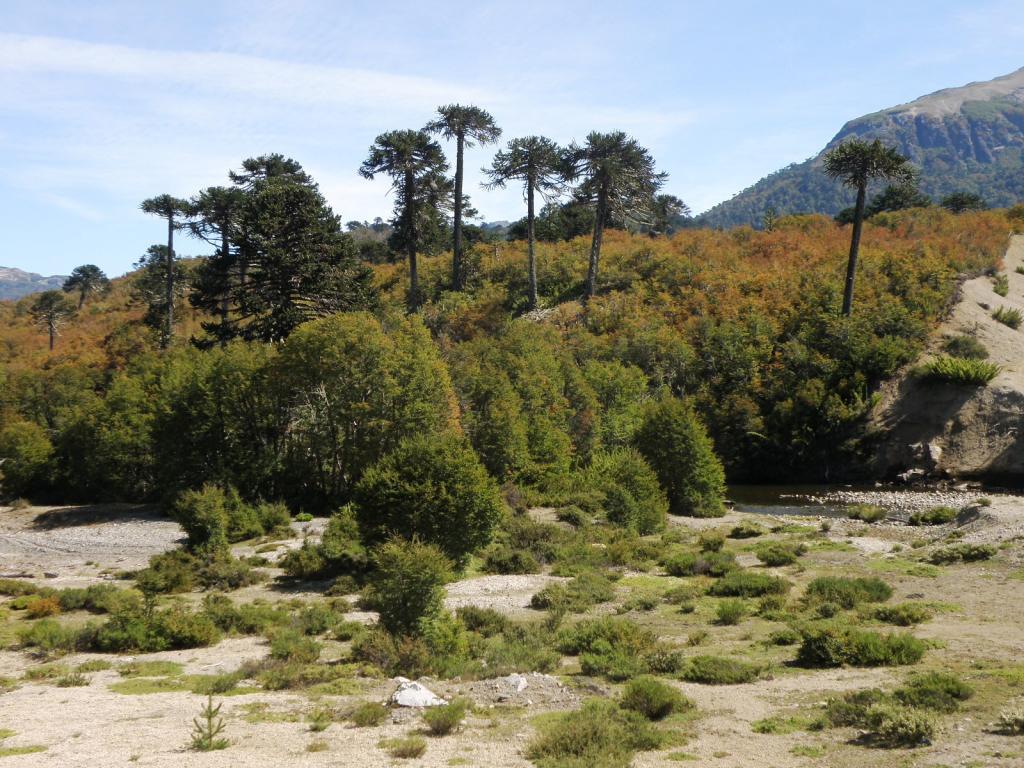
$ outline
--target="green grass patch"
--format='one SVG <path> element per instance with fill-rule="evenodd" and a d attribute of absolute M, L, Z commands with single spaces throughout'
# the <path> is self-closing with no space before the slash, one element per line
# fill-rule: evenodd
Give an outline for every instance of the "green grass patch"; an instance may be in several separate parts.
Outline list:
<path fill-rule="evenodd" d="M 941 356 L 924 363 L 918 370 L 918 375 L 926 380 L 973 386 L 982 386 L 987 384 L 1001 372 L 1001 366 L 984 360 L 971 359 L 946 356 Z"/>
<path fill-rule="evenodd" d="M 1004 306 L 999 306 L 992 314 L 993 319 L 1002 324 L 1014 329 L 1018 329 L 1024 320 L 1024 316 L 1021 311 L 1013 308 L 1008 308 Z"/>

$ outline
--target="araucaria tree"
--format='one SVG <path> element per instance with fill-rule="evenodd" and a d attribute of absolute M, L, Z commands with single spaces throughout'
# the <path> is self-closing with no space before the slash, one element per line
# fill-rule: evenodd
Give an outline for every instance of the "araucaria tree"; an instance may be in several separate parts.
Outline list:
<path fill-rule="evenodd" d="M 856 268 L 863 222 L 865 215 L 867 186 L 873 180 L 884 180 L 897 184 L 911 183 L 914 179 L 914 170 L 897 150 L 887 146 L 877 139 L 871 142 L 853 139 L 840 144 L 828 152 L 824 159 L 824 171 L 829 177 L 840 180 L 844 185 L 856 189 L 857 196 L 853 214 L 853 226 L 844 291 L 842 315 L 851 316 Z"/>
<path fill-rule="evenodd" d="M 652 155 L 634 139 L 619 131 L 609 133 L 592 132 L 588 135 L 585 146 L 574 146 L 569 150 L 575 172 L 582 180 L 576 195 L 594 205 L 595 216 L 586 287 L 587 298 L 595 296 L 603 231 L 607 221 L 612 220 L 628 225 L 651 226 L 653 222 L 653 198 L 667 177 L 667 173 L 657 173 Z"/>
<path fill-rule="evenodd" d="M 424 225 L 428 221 L 431 210 L 446 204 L 446 181 L 444 174 L 448 166 L 440 145 L 424 131 L 398 130 L 382 134 L 377 137 L 359 171 L 364 178 L 372 179 L 379 174 L 385 174 L 393 178 L 392 188 L 396 193 L 395 213 L 393 224 L 395 230 L 394 241 L 406 251 L 409 265 L 410 279 L 409 308 L 414 311 L 421 302 L 417 264 L 417 250 Z"/>
<path fill-rule="evenodd" d="M 56 336 L 64 322 L 75 314 L 76 310 L 75 305 L 60 291 L 53 290 L 42 293 L 38 296 L 29 309 L 30 314 L 34 322 L 49 334 L 49 350 L 54 350 Z"/>
<path fill-rule="evenodd" d="M 102 294 L 110 289 L 110 281 L 102 270 L 97 265 L 87 264 L 75 268 L 62 285 L 62 289 L 67 293 L 78 292 L 78 308 L 81 309 L 87 297 L 92 294 Z"/>
<path fill-rule="evenodd" d="M 231 173 L 234 189 L 214 188 L 198 196 L 194 208 L 196 233 L 220 246 L 218 254 L 202 269 L 193 287 L 192 304 L 213 311 L 219 310 L 219 321 L 203 325 L 210 337 L 221 342 L 233 338 L 280 343 L 301 323 L 339 311 L 370 308 L 375 299 L 370 270 L 358 261 L 355 246 L 315 184 L 299 163 L 278 154 L 245 160 L 242 172 Z"/>
<path fill-rule="evenodd" d="M 528 301 L 530 309 L 535 309 L 538 300 L 537 276 L 535 250 L 535 194 L 539 193 L 548 204 L 563 193 L 566 187 L 567 163 L 564 151 L 553 141 L 544 137 L 530 136 L 509 141 L 505 150 L 497 151 L 490 168 L 483 170 L 490 180 L 485 186 L 489 188 L 504 188 L 507 182 L 514 179 L 523 182 L 524 196 L 527 206 L 527 224 L 529 291 Z"/>
<path fill-rule="evenodd" d="M 425 130 L 456 142 L 456 161 L 454 185 L 452 284 L 456 291 L 463 287 L 463 243 L 462 222 L 464 199 L 463 194 L 464 172 L 464 151 L 466 147 L 472 147 L 477 143 L 482 144 L 496 143 L 502 132 L 488 112 L 477 107 L 455 104 L 438 107 L 438 118 L 427 124 Z"/>
<path fill-rule="evenodd" d="M 165 347 L 169 345 L 173 335 L 174 316 L 173 312 L 174 304 L 175 271 L 174 232 L 180 225 L 175 219 L 187 212 L 189 202 L 164 194 L 143 201 L 140 207 L 143 212 L 159 216 L 166 219 L 168 228 L 167 247 L 165 254 L 166 261 L 165 274 L 165 296 L 164 305 L 166 314 L 164 320 L 163 332 L 161 336 L 161 346 Z"/>

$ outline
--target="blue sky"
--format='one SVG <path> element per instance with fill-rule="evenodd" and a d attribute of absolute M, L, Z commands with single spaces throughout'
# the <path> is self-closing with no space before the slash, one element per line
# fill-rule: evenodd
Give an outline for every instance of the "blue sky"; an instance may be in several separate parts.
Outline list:
<path fill-rule="evenodd" d="M 846 120 L 939 89 L 1005 74 L 1024 65 L 1024 21 L 1019 0 L 794 1 L 534 2 L 350 2 L 323 0 L 181 0 L 177 2 L 0 0 L 0 264 L 48 274 L 66 272 L 81 263 L 97 263 L 112 275 L 123 273 L 163 233 L 161 223 L 137 211 L 141 199 L 164 191 L 181 197 L 226 180 L 226 172 L 248 156 L 277 151 L 303 162 L 343 220 L 389 216 L 392 204 L 386 180 L 365 181 L 355 173 L 376 134 L 394 128 L 420 127 L 443 102 L 475 103 L 490 110 L 509 137 L 538 133 L 565 143 L 592 130 L 624 129 L 650 148 L 670 177 L 666 187 L 701 212 L 770 172 L 816 153 Z M 477 189 L 478 168 L 488 163 L 494 148 L 472 149 L 468 190 L 486 220 L 518 219 L 524 208 L 518 190 L 486 193 Z M 204 253 L 202 244 L 182 239 L 183 254 Z"/>

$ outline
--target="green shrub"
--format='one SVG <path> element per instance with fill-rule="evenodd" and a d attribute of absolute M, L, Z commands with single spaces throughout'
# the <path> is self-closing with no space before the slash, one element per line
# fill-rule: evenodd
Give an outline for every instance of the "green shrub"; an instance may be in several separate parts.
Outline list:
<path fill-rule="evenodd" d="M 457 609 L 456 614 L 458 619 L 465 625 L 468 630 L 478 633 L 484 637 L 490 637 L 501 634 L 510 628 L 511 622 L 505 615 L 493 609 L 470 606 L 464 606 Z"/>
<path fill-rule="evenodd" d="M 771 633 L 768 637 L 768 642 L 773 645 L 782 646 L 789 646 L 799 644 L 802 640 L 802 634 L 796 629 L 787 627 Z"/>
<path fill-rule="evenodd" d="M 709 590 L 709 594 L 719 597 L 755 597 L 772 594 L 786 594 L 792 585 L 787 580 L 764 573 L 738 570 L 726 574 L 712 585 Z"/>
<path fill-rule="evenodd" d="M 280 536 L 291 534 L 291 515 L 287 507 L 282 503 L 268 503 L 264 502 L 256 506 L 255 515 L 260 528 L 265 535 Z"/>
<path fill-rule="evenodd" d="M 847 693 L 840 697 L 829 698 L 825 707 L 825 718 L 829 725 L 836 727 L 851 727 L 868 728 L 869 713 L 875 706 L 889 702 L 889 696 L 879 689 L 866 689 Z"/>
<path fill-rule="evenodd" d="M 1008 276 L 1004 274 L 997 274 L 993 280 L 993 291 L 998 295 L 1005 298 L 1009 292 L 1009 285 Z"/>
<path fill-rule="evenodd" d="M 148 568 L 136 574 L 136 582 L 142 592 L 163 593 L 181 593 L 193 590 L 196 586 L 199 560 L 187 551 L 178 549 L 150 557 Z"/>
<path fill-rule="evenodd" d="M 662 558 L 662 565 L 669 575 L 679 577 L 706 575 L 717 577 L 721 577 L 738 568 L 734 555 L 730 552 L 708 552 L 700 553 L 684 550 L 676 550 L 669 553 Z"/>
<path fill-rule="evenodd" d="M 608 577 L 596 571 L 584 571 L 566 584 L 560 583 L 551 583 L 531 597 L 531 607 L 541 610 L 552 610 L 582 613 L 597 604 L 611 601 L 615 597 L 614 585 Z"/>
<path fill-rule="evenodd" d="M 934 615 L 928 607 L 918 603 L 903 603 L 890 606 L 880 606 L 875 609 L 873 614 L 876 619 L 883 622 L 899 626 L 912 626 L 928 620 Z"/>
<path fill-rule="evenodd" d="M 662 737 L 641 714 L 617 707 L 611 702 L 600 700 L 587 701 L 579 710 L 560 715 L 541 726 L 539 735 L 527 746 L 526 756 L 540 768 L 628 768 L 636 751 L 657 749 L 662 743 Z"/>
<path fill-rule="evenodd" d="M 994 546 L 982 544 L 956 544 L 933 551 L 929 557 L 929 562 L 938 565 L 945 565 L 960 562 L 972 562 L 991 559 L 998 551 Z"/>
<path fill-rule="evenodd" d="M 610 648 L 618 649 L 636 656 L 643 656 L 656 645 L 656 635 L 628 620 L 605 617 L 584 620 L 559 632 L 557 638 L 558 649 L 563 653 L 570 655 L 578 655 L 589 652 L 595 652 Z"/>
<path fill-rule="evenodd" d="M 503 512 L 504 504 L 499 489 L 464 438 L 451 434 L 439 435 L 425 434 L 408 438 L 369 469 L 354 489 L 359 523 L 366 542 L 378 543 L 396 534 L 408 539 L 417 538 L 438 548 L 455 563 L 462 565 L 473 551 L 487 544 Z"/>
<path fill-rule="evenodd" d="M 540 565 L 535 557 L 528 550 L 515 550 L 506 544 L 499 544 L 495 543 L 488 547 L 483 554 L 483 570 L 488 573 L 497 574 L 531 574 L 540 572 Z"/>
<path fill-rule="evenodd" d="M 884 602 L 892 596 L 892 589 L 887 583 L 875 577 L 818 577 L 810 582 L 805 593 L 810 601 L 835 603 L 846 609 L 851 609 L 863 602 Z"/>
<path fill-rule="evenodd" d="M 578 528 L 588 524 L 591 520 L 591 516 L 576 505 L 569 506 L 560 508 L 556 510 L 556 518 L 560 521 L 571 525 Z"/>
<path fill-rule="evenodd" d="M 423 738 L 416 736 L 407 736 L 409 737 L 396 738 L 384 740 L 381 745 L 391 757 L 398 759 L 413 759 L 421 757 L 425 753 L 427 746 L 426 742 Z"/>
<path fill-rule="evenodd" d="M 1024 320 L 1024 316 L 1021 311 L 1013 308 L 1009 308 L 1001 306 L 992 313 L 992 317 L 998 322 L 1014 329 L 1018 329 Z"/>
<path fill-rule="evenodd" d="M 847 507 L 847 513 L 849 518 L 855 520 L 870 523 L 878 522 L 886 519 L 887 515 L 887 511 L 883 508 L 878 506 L 866 504 L 855 504 Z"/>
<path fill-rule="evenodd" d="M 801 666 L 813 668 L 826 668 L 847 665 L 864 667 L 914 664 L 921 659 L 927 647 L 926 643 L 906 633 L 882 634 L 846 626 L 828 625 L 805 629 L 803 640 L 797 655 L 797 663 Z"/>
<path fill-rule="evenodd" d="M 729 626 L 739 624 L 747 614 L 747 609 L 746 605 L 742 600 L 736 599 L 726 599 L 719 602 L 716 608 L 716 620 L 718 624 Z"/>
<path fill-rule="evenodd" d="M 380 545 L 373 553 L 374 571 L 371 583 L 375 604 L 380 616 L 380 623 L 387 631 L 402 635 L 418 634 L 421 620 L 437 613 L 441 608 L 445 583 L 451 578 L 451 563 L 441 550 L 433 545 L 394 538 Z"/>
<path fill-rule="evenodd" d="M 166 610 L 158 613 L 154 617 L 154 631 L 163 641 L 168 649 L 182 649 L 211 646 L 220 640 L 220 634 L 210 618 L 202 613 L 195 613 L 178 606 L 174 606 Z"/>
<path fill-rule="evenodd" d="M 58 596 L 48 596 L 46 597 L 33 597 L 26 604 L 25 609 L 27 618 L 32 619 L 55 616 L 61 614 L 61 605 Z"/>
<path fill-rule="evenodd" d="M 982 386 L 988 383 L 998 375 L 1002 369 L 999 365 L 982 360 L 944 356 L 940 356 L 926 362 L 920 369 L 920 375 L 926 379 L 936 381 L 975 386 Z"/>
<path fill-rule="evenodd" d="M 389 715 L 389 711 L 387 707 L 377 702 L 365 702 L 356 706 L 350 713 L 349 718 L 356 727 L 373 727 L 381 725 Z"/>
<path fill-rule="evenodd" d="M 661 720 L 671 714 L 692 709 L 694 705 L 681 692 L 669 685 L 653 677 L 645 675 L 631 680 L 626 683 L 619 703 L 622 708 L 637 712 L 652 721 Z"/>
<path fill-rule="evenodd" d="M 337 611 L 334 604 L 329 604 L 325 602 L 317 602 L 306 605 L 295 618 L 296 627 L 306 635 L 320 635 L 329 631 L 341 621 L 341 615 Z M 341 601 L 342 608 L 346 608 L 348 604 Z"/>
<path fill-rule="evenodd" d="M 934 719 L 926 713 L 909 708 L 880 705 L 871 709 L 868 713 L 868 725 L 872 732 L 873 740 L 880 745 L 890 747 L 913 747 L 930 743 L 934 735 L 935 727 Z"/>
<path fill-rule="evenodd" d="M 283 628 L 274 632 L 270 640 L 270 654 L 271 658 L 283 661 L 290 661 L 305 664 L 313 663 L 319 658 L 321 651 L 321 644 L 296 629 L 288 628 Z"/>
<path fill-rule="evenodd" d="M 189 490 L 180 494 L 172 506 L 171 515 L 184 529 L 188 537 L 187 546 L 191 552 L 207 551 L 220 552 L 228 550 L 228 498 L 224 490 L 216 485 L 207 483 L 201 490 Z"/>
<path fill-rule="evenodd" d="M 726 685 L 747 683 L 756 680 L 761 674 L 761 668 L 753 664 L 728 658 L 708 655 L 700 655 L 689 659 L 682 673 L 682 678 L 690 682 L 712 685 Z"/>
<path fill-rule="evenodd" d="M 364 572 L 369 564 L 368 553 L 363 544 L 355 514 L 351 507 L 345 506 L 331 516 L 319 542 L 315 543 L 307 539 L 299 549 L 292 550 L 283 557 L 279 564 L 290 577 L 303 579 L 323 579 L 345 574 L 358 574 Z"/>
<path fill-rule="evenodd" d="M 62 625 L 54 619 L 43 619 L 27 627 L 20 628 L 17 633 L 19 642 L 27 646 L 37 648 L 44 654 L 51 654 L 66 653 L 75 649 L 78 643 L 78 635 L 76 631 Z"/>
<path fill-rule="evenodd" d="M 940 525 L 949 523 L 956 519 L 958 512 L 957 510 L 947 506 L 940 506 L 921 512 L 913 513 L 908 520 L 908 524 L 912 526 L 935 525 Z"/>
<path fill-rule="evenodd" d="M 664 528 L 667 517 L 668 502 L 656 475 L 639 452 L 629 447 L 596 453 L 592 456 L 591 464 L 584 476 L 588 487 L 601 490 L 604 495 L 603 509 L 609 522 L 644 535 L 651 534 Z"/>
<path fill-rule="evenodd" d="M 60 607 L 63 611 L 86 610 L 95 613 L 111 613 L 127 605 L 137 602 L 139 595 L 135 592 L 120 589 L 112 584 L 95 584 L 83 589 L 78 588 L 61 590 L 59 594 Z"/>
<path fill-rule="evenodd" d="M 466 714 L 468 703 L 465 699 L 457 699 L 448 704 L 424 709 L 422 717 L 429 733 L 434 736 L 445 736 L 455 731 L 461 726 Z"/>
<path fill-rule="evenodd" d="M 704 553 L 713 553 L 722 551 L 725 544 L 725 536 L 721 531 L 715 530 L 708 530 L 700 533 L 698 540 L 700 551 Z"/>
<path fill-rule="evenodd" d="M 948 338 L 944 343 L 943 348 L 946 353 L 953 357 L 964 359 L 970 359 L 981 360 L 986 359 L 989 355 L 988 351 L 982 343 L 976 337 L 965 335 L 959 335 Z"/>
<path fill-rule="evenodd" d="M 912 676 L 905 685 L 894 692 L 894 697 L 902 704 L 909 707 L 947 713 L 956 712 L 960 703 L 970 698 L 974 692 L 970 686 L 952 674 L 940 672 L 929 672 Z"/>
<path fill-rule="evenodd" d="M 430 672 L 432 660 L 430 650 L 422 637 L 396 637 L 382 630 L 369 630 L 356 637 L 352 645 L 351 655 L 354 660 L 369 663 L 391 676 L 399 674 L 414 678 Z"/>
<path fill-rule="evenodd" d="M 779 567 L 796 563 L 799 556 L 805 552 L 806 548 L 802 545 L 796 545 L 783 542 L 773 541 L 769 542 L 762 542 L 755 547 L 754 552 L 760 561 L 769 567 Z"/>
<path fill-rule="evenodd" d="M 1024 710 L 1017 708 L 1005 708 L 999 715 L 993 727 L 994 731 L 999 734 L 1012 736 L 1019 735 L 1024 735 Z"/>
<path fill-rule="evenodd" d="M 765 529 L 759 525 L 748 521 L 744 521 L 733 527 L 727 537 L 734 539 L 738 539 L 755 538 L 764 535 Z"/>
<path fill-rule="evenodd" d="M 725 475 L 722 465 L 703 426 L 690 406 L 677 398 L 662 397 L 645 405 L 641 417 L 641 423 L 635 435 L 634 443 L 658 477 L 668 499 L 670 514 L 700 517 L 716 517 L 724 514 Z"/>

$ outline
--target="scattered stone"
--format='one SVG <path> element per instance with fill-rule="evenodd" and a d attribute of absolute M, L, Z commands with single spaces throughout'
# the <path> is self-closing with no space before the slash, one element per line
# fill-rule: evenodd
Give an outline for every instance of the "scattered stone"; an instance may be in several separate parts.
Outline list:
<path fill-rule="evenodd" d="M 391 697 L 391 702 L 400 707 L 409 707 L 420 708 L 445 705 L 447 703 L 424 686 L 419 683 L 403 677 L 396 677 L 393 681 L 398 683 L 398 687 Z"/>

